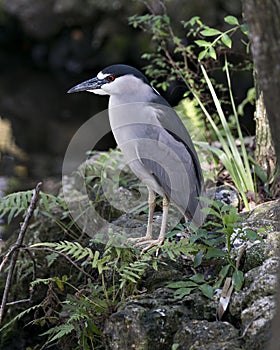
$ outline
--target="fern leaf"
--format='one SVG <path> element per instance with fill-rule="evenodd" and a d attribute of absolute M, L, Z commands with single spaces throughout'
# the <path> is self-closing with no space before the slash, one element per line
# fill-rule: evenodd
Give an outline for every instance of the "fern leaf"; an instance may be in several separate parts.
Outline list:
<path fill-rule="evenodd" d="M 120 279 L 121 283 L 119 288 L 123 288 L 125 284 L 129 281 L 135 284 L 136 284 L 143 274 L 149 265 L 147 262 L 143 261 L 136 261 L 131 263 L 127 266 L 123 267 L 122 271 L 120 273 L 121 278 Z"/>
<path fill-rule="evenodd" d="M 82 245 L 77 242 L 61 241 L 59 242 L 46 242 L 33 244 L 30 248 L 35 247 L 48 247 L 52 248 L 60 253 L 66 254 L 66 255 L 71 257 L 77 260 L 80 260 L 85 258 L 88 257 L 92 259 L 94 258 L 93 262 L 96 264 L 99 256 L 95 251 L 95 255 L 93 258 L 93 253 L 91 249 L 87 247 L 82 247 Z M 94 260 L 97 259 L 96 261 Z M 95 267 L 97 266 L 92 266 Z"/>
<path fill-rule="evenodd" d="M 41 193 L 40 196 L 40 201 L 41 206 L 43 206 L 47 212 L 50 212 L 50 206 L 47 195 L 45 193 Z"/>
<path fill-rule="evenodd" d="M 74 256 L 72 257 L 77 258 L 79 250 L 81 251 L 83 249 L 81 245 L 77 242 L 73 242 L 73 243 L 68 242 L 69 247 L 68 248 L 68 254 Z"/>
<path fill-rule="evenodd" d="M 139 280 L 141 276 L 132 270 L 132 269 L 128 267 L 124 269 L 123 276 L 124 274 L 126 278 L 135 278 L 135 282 L 138 278 Z"/>
<path fill-rule="evenodd" d="M 7 218 L 7 223 L 10 224 L 13 218 L 13 217 L 17 216 L 20 212 L 21 211 L 18 211 L 17 207 L 15 207 L 11 209 Z"/>
<path fill-rule="evenodd" d="M 51 242 L 39 242 L 41 243 L 36 243 L 31 245 L 29 248 L 38 247 L 46 247 L 55 248 L 57 245 L 57 243 Z"/>
<path fill-rule="evenodd" d="M 42 278 L 38 278 L 30 283 L 31 286 L 33 287 L 41 283 L 46 284 L 44 285 L 48 285 L 53 279 L 52 276 L 51 278 L 47 278 L 43 279 Z"/>
<path fill-rule="evenodd" d="M 87 248 L 82 248 L 83 250 L 79 256 L 78 255 L 77 260 L 80 260 L 85 258 L 89 256 L 90 258 L 92 254 L 93 256 L 91 249 Z"/>
<path fill-rule="evenodd" d="M 61 252 L 62 253 L 67 253 L 72 249 L 73 245 L 73 243 L 72 242 L 64 241 L 60 241 L 55 249 Z"/>
<path fill-rule="evenodd" d="M 0 218 L 2 218 L 8 214 L 7 222 L 10 223 L 12 219 L 20 214 L 22 214 L 27 210 L 32 197 L 33 191 L 30 190 L 26 191 L 22 191 L 10 194 L 0 199 Z M 66 210 L 67 210 L 67 206 L 65 202 L 60 198 L 40 191 L 40 197 L 39 204 L 34 213 L 35 218 L 38 214 L 40 212 L 45 215 L 51 213 L 52 208 L 59 206 Z"/>
<path fill-rule="evenodd" d="M 31 200 L 32 195 L 32 191 L 26 191 L 22 192 L 18 192 L 10 194 L 0 199 L 0 217 L 2 218 L 8 214 L 7 220 L 9 224 L 13 218 L 14 217 L 26 211 Z"/>
<path fill-rule="evenodd" d="M 57 326 L 50 329 L 42 334 L 40 335 L 47 335 L 54 334 L 46 343 L 45 345 L 50 343 L 61 338 L 66 335 L 70 333 L 75 329 L 73 325 L 71 324 L 64 324 Z"/>
<path fill-rule="evenodd" d="M 17 321 L 21 319 L 23 317 L 30 312 L 35 310 L 39 308 L 40 306 L 41 308 L 41 304 L 37 305 L 36 305 L 29 308 L 20 313 L 10 321 L 7 323 L 1 328 L 0 329 L 0 333 L 3 334 L 2 332 L 12 324 Z"/>

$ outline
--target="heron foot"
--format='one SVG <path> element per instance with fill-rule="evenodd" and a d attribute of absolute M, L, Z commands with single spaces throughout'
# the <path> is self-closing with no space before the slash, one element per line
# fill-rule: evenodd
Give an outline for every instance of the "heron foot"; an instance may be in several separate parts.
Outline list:
<path fill-rule="evenodd" d="M 132 237 L 127 239 L 127 242 L 136 243 L 135 245 L 136 247 L 136 244 L 142 245 L 141 241 L 142 242 L 143 240 L 143 242 L 147 241 L 152 240 L 152 236 L 148 235 L 147 235 L 143 237 L 134 237 L 134 238 Z"/>
<path fill-rule="evenodd" d="M 159 238 L 155 240 L 148 240 L 141 242 L 137 243 L 135 246 L 137 247 L 145 245 L 147 245 L 147 247 L 143 248 L 141 252 L 142 254 L 146 252 L 152 248 L 153 247 L 159 247 L 163 244 L 165 239 L 163 238 Z M 158 249 L 156 254 L 157 255 L 158 253 Z"/>
<path fill-rule="evenodd" d="M 132 242 L 135 247 L 140 247 L 146 245 L 148 246 L 144 248 L 143 248 L 141 252 L 141 253 L 145 253 L 146 252 L 153 247 L 157 246 L 159 247 L 163 244 L 165 239 L 164 238 L 152 239 L 152 237 L 148 236 L 143 236 L 145 237 L 130 238 L 126 241 L 131 242 Z"/>

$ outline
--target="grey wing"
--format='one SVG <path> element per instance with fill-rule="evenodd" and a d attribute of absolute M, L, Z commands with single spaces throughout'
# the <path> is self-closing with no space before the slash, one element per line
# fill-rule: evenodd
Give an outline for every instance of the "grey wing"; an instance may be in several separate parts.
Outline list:
<path fill-rule="evenodd" d="M 196 173 L 198 179 L 201 184 L 201 188 L 203 185 L 203 177 L 201 169 L 199 160 L 197 154 L 190 136 L 188 132 L 183 123 L 175 111 L 163 97 L 159 95 L 153 101 L 152 106 L 154 103 L 157 110 L 157 118 L 162 127 L 169 133 L 171 134 L 173 138 L 179 142 L 182 142 L 185 146 L 192 158 Z"/>
<path fill-rule="evenodd" d="M 199 213 L 200 201 L 196 198 L 200 196 L 203 183 L 203 179 L 201 170 L 197 155 L 189 135 L 184 126 L 175 112 L 172 108 L 163 106 L 159 109 L 157 105 L 155 112 L 159 121 L 158 126 L 150 126 L 150 131 L 152 130 L 153 137 L 157 141 L 150 151 L 151 156 L 147 157 L 148 151 L 143 152 L 139 151 L 139 157 L 142 163 L 148 171 L 152 174 L 163 191 L 178 207 L 189 219 L 194 220 L 197 225 L 201 224 L 201 217 Z"/>
<path fill-rule="evenodd" d="M 125 105 L 111 111 L 112 127 L 117 142 L 133 172 L 148 186 L 161 195 L 166 194 L 179 208 L 189 219 L 194 219 L 198 225 L 200 220 L 196 218 L 196 213 L 199 206 L 199 202 L 197 198 L 201 193 L 203 179 L 201 170 L 197 155 L 190 137 L 183 124 L 176 113 L 168 104 L 165 100 L 161 98 L 164 103 L 139 103 Z"/>

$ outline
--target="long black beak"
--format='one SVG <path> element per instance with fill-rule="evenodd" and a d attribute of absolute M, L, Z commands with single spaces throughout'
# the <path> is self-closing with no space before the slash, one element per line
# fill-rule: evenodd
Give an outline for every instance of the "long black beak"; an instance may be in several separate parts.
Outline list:
<path fill-rule="evenodd" d="M 90 79 L 79 84 L 73 87 L 66 92 L 69 93 L 73 93 L 81 91 L 91 91 L 95 90 L 100 89 L 103 84 L 104 84 L 104 80 L 100 80 L 96 77 L 91 79 Z"/>

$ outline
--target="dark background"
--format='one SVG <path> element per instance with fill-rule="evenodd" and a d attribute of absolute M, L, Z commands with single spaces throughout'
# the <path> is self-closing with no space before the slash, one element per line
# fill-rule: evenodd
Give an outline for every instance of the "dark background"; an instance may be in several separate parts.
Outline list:
<path fill-rule="evenodd" d="M 67 95 L 66 91 L 75 84 L 94 76 L 103 68 L 114 63 L 130 64 L 140 69 L 148 63 L 141 59 L 142 54 L 153 50 L 150 38 L 146 33 L 128 26 L 128 17 L 135 14 L 143 14 L 148 11 L 142 1 L 116 0 L 104 0 L 100 1 L 80 0 L 3 0 L 0 5 L 0 116 L 11 121 L 16 143 L 28 155 L 28 160 L 21 160 L 11 155 L 2 155 L 0 170 L 0 176 L 15 175 L 14 164 L 22 163 L 26 169 L 24 173 L 29 179 L 40 180 L 52 176 L 59 177 L 64 154 L 68 144 L 77 129 L 91 116 L 107 108 L 108 98 L 86 93 Z M 242 19 L 240 0 L 225 1 L 219 0 L 172 0 L 167 2 L 168 11 L 177 33 L 182 32 L 181 20 L 187 20 L 194 16 L 199 16 L 207 25 L 222 29 L 224 24 L 224 17 L 230 14 Z M 253 84 L 250 76 L 240 74 L 234 81 L 235 94 L 240 101 L 246 96 L 247 89 Z M 172 105 L 176 105 L 184 93 L 179 84 L 163 94 Z M 99 149 L 107 149 L 114 146 L 114 141 L 109 134 L 98 146 Z M 157 1 L 151 1 L 152 6 L 156 6 Z"/>

